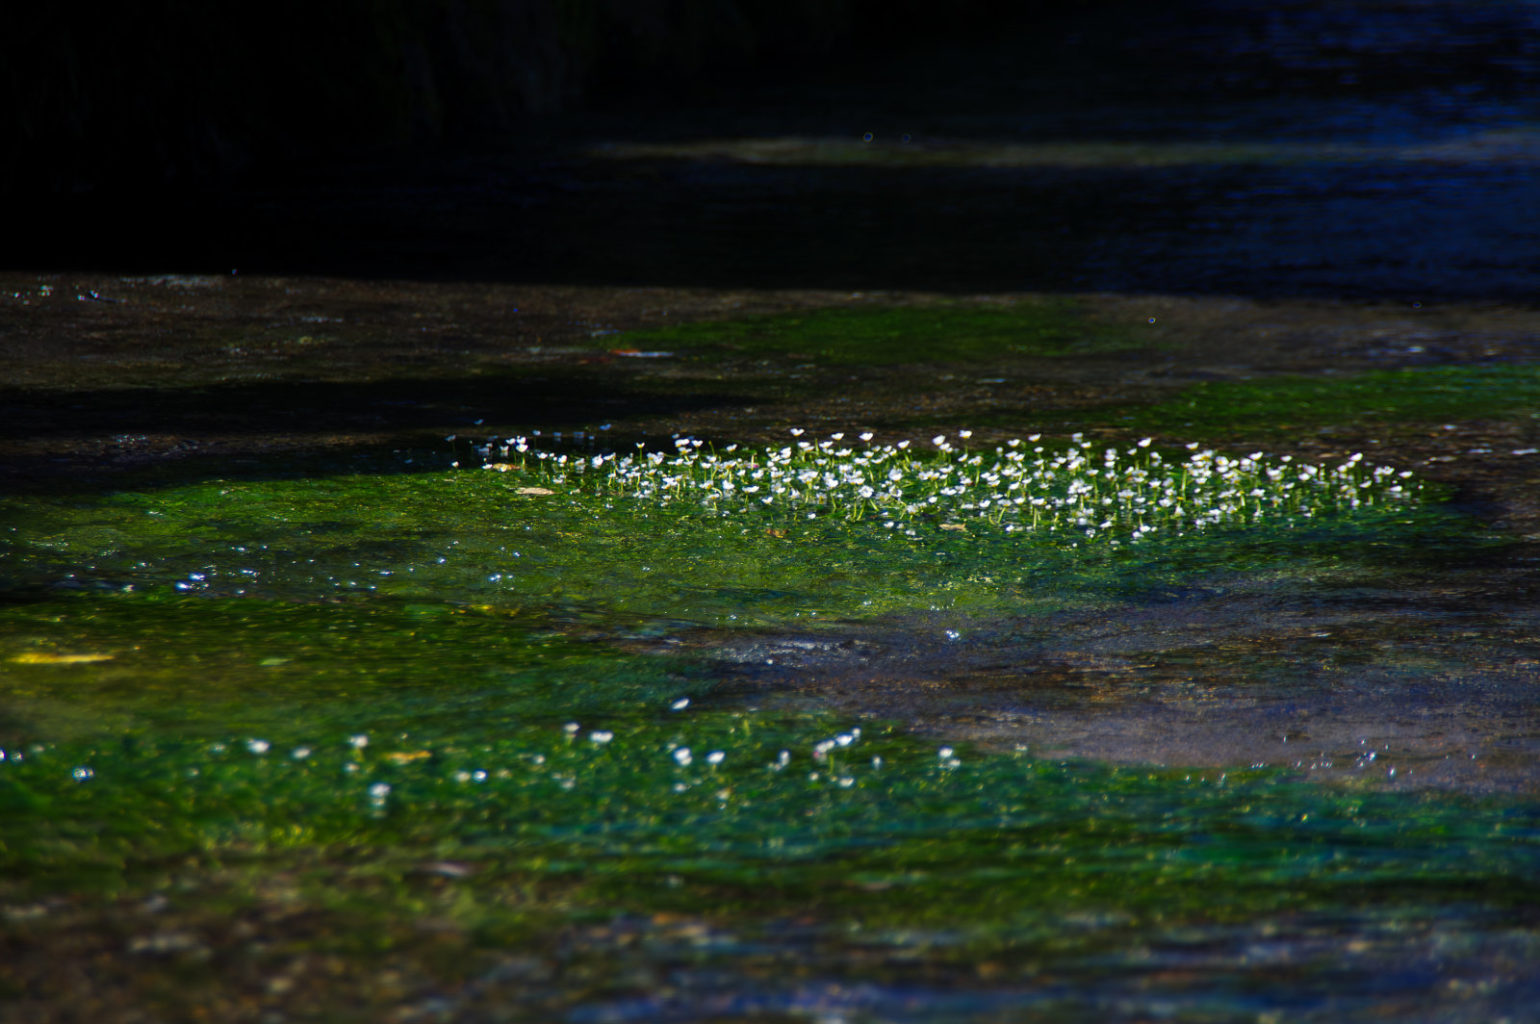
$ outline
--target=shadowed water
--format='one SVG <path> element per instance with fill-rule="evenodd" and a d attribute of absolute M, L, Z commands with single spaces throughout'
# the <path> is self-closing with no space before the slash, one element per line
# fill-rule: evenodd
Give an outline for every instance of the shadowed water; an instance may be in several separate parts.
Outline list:
<path fill-rule="evenodd" d="M 288 183 L 172 196 L 148 209 L 124 197 L 84 198 L 74 210 L 51 210 L 37 234 L 10 252 L 10 267 L 174 268 L 624 286 L 1118 292 L 1527 301 L 1540 290 L 1535 276 L 1537 23 L 1530 3 L 1269 4 L 1205 2 L 1169 7 L 1102 5 L 1095 14 L 1010 27 L 991 40 L 940 43 L 708 91 L 685 103 L 638 96 L 627 106 L 479 152 L 418 164 L 319 168 Z"/>

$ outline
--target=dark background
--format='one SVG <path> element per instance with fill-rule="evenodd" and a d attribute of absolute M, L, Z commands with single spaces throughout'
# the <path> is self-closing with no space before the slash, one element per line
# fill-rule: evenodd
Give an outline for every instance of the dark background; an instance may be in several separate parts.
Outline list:
<path fill-rule="evenodd" d="M 1540 295 L 1540 9 L 1521 0 L 1178 0 L 1167 3 L 952 0 L 348 0 L 223 4 L 161 0 L 100 9 L 61 4 L 18 4 L 0 34 L 1 192 L 8 218 L 0 270 L 32 271 L 253 273 L 626 286 L 1124 292 L 1532 302 Z M 870 133 L 881 150 L 851 163 L 815 157 L 768 163 L 695 151 L 616 158 L 603 147 L 740 138 L 858 140 Z M 1009 146 L 1036 148 L 1027 163 L 998 159 Z M 1068 158 L 1037 159 L 1052 146 L 1072 147 Z"/>
<path fill-rule="evenodd" d="M 917 39 L 953 38 L 1054 15 L 1064 2 L 877 0 L 275 0 L 213 4 L 192 0 L 150 0 L 118 5 L 17 4 L 8 12 L 0 46 L 7 151 L 0 172 L 13 185 L 62 191 L 174 181 L 197 182 L 236 172 L 368 152 L 421 150 L 529 128 L 541 119 L 643 98 L 661 106 L 769 75 L 799 75 Z"/>

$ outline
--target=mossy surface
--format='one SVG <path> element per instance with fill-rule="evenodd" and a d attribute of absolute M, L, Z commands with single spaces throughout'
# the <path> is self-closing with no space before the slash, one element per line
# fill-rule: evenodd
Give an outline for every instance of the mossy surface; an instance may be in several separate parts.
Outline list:
<path fill-rule="evenodd" d="M 58 587 L 128 594 L 357 603 L 396 602 L 427 615 L 480 607 L 537 627 L 580 623 L 655 632 L 686 625 L 763 626 L 939 609 L 968 613 L 1019 614 L 1116 597 L 1200 565 L 1240 572 L 1270 566 L 1375 565 L 1380 552 L 1405 544 L 1408 538 L 1458 535 L 1466 528 L 1439 508 L 1402 502 L 1308 520 L 1288 519 L 1244 529 L 1213 529 L 1122 548 L 1084 542 L 1072 535 L 1009 533 L 941 511 L 919 515 L 913 535 L 887 530 L 879 515 L 847 522 L 842 516 L 769 508 L 748 512 L 670 505 L 607 493 L 601 480 L 574 476 L 560 491 L 525 485 L 550 481 L 533 469 L 494 474 L 475 470 L 388 476 L 345 475 L 295 480 L 225 480 L 95 498 L 13 500 L 6 554 L 14 588 Z"/>
<path fill-rule="evenodd" d="M 564 696 L 594 682 L 596 666 L 571 663 L 542 674 L 552 698 L 534 714 L 517 683 L 480 696 L 379 693 L 287 707 L 288 719 L 209 740 L 169 726 L 8 749 L 0 791 L 5 904 L 24 908 L 66 892 L 82 906 L 154 905 L 141 947 L 173 922 L 186 933 L 210 935 L 219 916 L 295 921 L 266 928 L 268 949 L 282 961 L 305 955 L 378 971 L 405 958 L 450 993 L 512 956 L 565 964 L 521 981 L 506 997 L 514 1008 L 600 1009 L 634 989 L 637 965 L 684 956 L 699 969 L 732 972 L 740 993 L 784 999 L 785 971 L 863 986 L 949 986 L 987 963 L 1000 975 L 980 991 L 1047 970 L 1112 981 L 1155 950 L 1245 938 L 1297 942 L 1320 922 L 1360 921 L 1364 965 L 1395 956 L 1409 934 L 1436 927 L 1446 942 L 1472 942 L 1482 930 L 1522 930 L 1535 903 L 1540 817 L 1533 805 L 1318 789 L 1264 771 L 1223 773 L 1097 767 L 943 750 L 867 725 L 865 733 L 812 714 L 785 719 L 712 706 L 708 696 L 675 711 L 680 684 L 652 680 L 645 700 L 576 709 Z M 1271 1006 L 1373 987 L 1359 968 L 1304 955 L 1288 989 L 1265 988 Z M 321 997 L 319 1009 L 353 1019 L 340 978 Z M 197 995 L 198 985 L 157 995 L 151 1005 L 173 1009 Z M 58 923 L 30 918 L 14 934 L 46 939 Z M 437 939 L 410 924 L 429 920 Z M 638 669 L 612 662 L 609 675 Z"/>
<path fill-rule="evenodd" d="M 1297 437 L 1325 426 L 1436 424 L 1463 420 L 1529 417 L 1540 407 L 1540 366 L 1526 363 L 1438 366 L 1333 374 L 1275 376 L 1248 380 L 1209 381 L 1196 384 L 1169 400 L 1153 405 L 1124 405 L 1079 411 L 1066 418 L 1079 422 L 1105 422 L 1138 431 L 1151 431 L 1171 435 Z"/>
<path fill-rule="evenodd" d="M 815 639 L 857 619 L 924 622 L 933 631 L 1128 605 L 1153 589 L 1242 576 L 1350 585 L 1393 575 L 1398 551 L 1480 547 L 1480 534 L 1438 506 L 1406 502 L 1113 547 L 919 518 L 911 535 L 866 518 L 658 503 L 608 492 L 594 479 L 513 468 L 218 480 L 83 496 L 8 499 L 0 628 L 0 894 L 18 950 L 58 948 L 93 930 L 127 934 L 126 947 L 160 957 L 135 980 L 142 1004 L 171 1014 L 215 995 L 174 981 L 203 950 L 244 948 L 223 921 L 243 921 L 265 937 L 259 960 L 334 963 L 332 980 L 307 995 L 324 1015 L 359 1020 L 386 1004 L 402 969 L 463 1011 L 491 988 L 527 1019 L 623 1013 L 657 993 L 637 977 L 681 960 L 795 1016 L 791 976 L 887 992 L 920 982 L 934 1008 L 966 978 L 971 1019 L 998 1019 L 987 1000 L 1046 971 L 1122 985 L 1143 950 L 1254 941 L 1344 919 L 1365 930 L 1362 962 L 1346 969 L 1310 953 L 1292 988 L 1268 982 L 1268 1006 L 1299 1006 L 1333 985 L 1371 993 L 1377 966 L 1407 954 L 1407 931 L 1436 927 L 1464 942 L 1498 931 L 1522 944 L 1540 850 L 1535 804 L 1304 785 L 1283 771 L 1102 766 L 925 742 L 882 721 L 787 705 L 759 712 L 723 685 L 721 664 L 681 639 L 769 631 Z M 7 972 L 19 980 L 32 962 L 19 952 Z"/>

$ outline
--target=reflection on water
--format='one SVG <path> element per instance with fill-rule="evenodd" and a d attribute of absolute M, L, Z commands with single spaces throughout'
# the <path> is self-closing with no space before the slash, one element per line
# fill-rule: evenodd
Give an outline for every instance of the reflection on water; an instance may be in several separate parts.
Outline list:
<path fill-rule="evenodd" d="M 1155 1019 L 1250 1020 L 1260 1004 L 1290 1020 L 1322 1022 L 1388 1017 L 1421 1024 L 1472 1024 L 1500 1019 L 1525 1020 L 1540 991 L 1530 967 L 1540 948 L 1531 930 L 1498 927 L 1482 934 L 1464 933 L 1450 921 L 1386 922 L 1353 931 L 1346 943 L 1341 921 L 1327 918 L 1245 928 L 1216 928 L 1144 938 L 1112 954 L 1083 963 L 982 963 L 975 978 L 930 977 L 905 957 L 895 955 L 889 982 L 844 982 L 813 977 L 794 985 L 777 984 L 774 973 L 805 970 L 801 956 L 762 940 L 736 949 L 732 936 L 713 936 L 704 964 L 699 945 L 677 945 L 671 954 L 689 964 L 652 978 L 652 993 L 583 1006 L 566 1019 L 585 1022 L 811 1019 L 855 1024 L 968 1022 L 1131 1022 Z M 734 953 L 751 963 L 759 960 L 766 975 L 757 985 L 712 963 Z"/>
<path fill-rule="evenodd" d="M 909 140 L 899 143 L 843 138 L 758 137 L 674 142 L 606 143 L 593 147 L 593 156 L 615 160 L 707 161 L 755 165 L 822 166 L 997 168 L 1051 168 L 1074 169 L 1241 165 L 1251 167 L 1313 163 L 1386 163 L 1515 164 L 1526 168 L 1540 158 L 1540 132 L 1507 129 L 1405 144 L 1300 140 L 1268 141 L 1050 140 L 1034 143 L 1001 142 L 992 144 L 974 140 Z"/>

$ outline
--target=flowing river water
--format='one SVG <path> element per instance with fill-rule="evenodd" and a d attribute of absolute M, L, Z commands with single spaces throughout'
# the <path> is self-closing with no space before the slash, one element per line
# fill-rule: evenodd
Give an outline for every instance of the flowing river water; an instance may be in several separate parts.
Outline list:
<path fill-rule="evenodd" d="M 1045 23 L 992 40 L 879 55 L 816 76 L 754 81 L 667 111 L 645 97 L 509 144 L 420 162 L 325 167 L 145 204 L 87 196 L 0 272 L 0 1020 L 867 1021 L 1540 1019 L 1540 368 L 1537 11 L 1529 3 L 1212 2 Z M 1055 452 L 1202 451 L 1409 470 L 1424 487 L 1416 501 L 1107 546 L 1003 533 L 985 513 L 917 511 L 910 537 L 872 517 L 649 505 L 523 460 L 510 439 L 570 460 L 673 447 L 681 436 L 770 463 L 781 448 L 861 432 L 864 445 L 1001 453 L 1028 436 Z"/>

